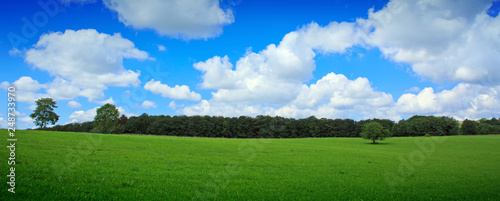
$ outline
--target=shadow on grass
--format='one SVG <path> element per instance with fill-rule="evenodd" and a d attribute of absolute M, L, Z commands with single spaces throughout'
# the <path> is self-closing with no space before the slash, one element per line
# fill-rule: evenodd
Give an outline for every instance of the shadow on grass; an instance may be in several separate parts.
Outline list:
<path fill-rule="evenodd" d="M 394 143 L 379 142 L 375 143 L 371 142 L 367 143 L 363 143 L 365 144 L 370 145 L 390 145 Z"/>

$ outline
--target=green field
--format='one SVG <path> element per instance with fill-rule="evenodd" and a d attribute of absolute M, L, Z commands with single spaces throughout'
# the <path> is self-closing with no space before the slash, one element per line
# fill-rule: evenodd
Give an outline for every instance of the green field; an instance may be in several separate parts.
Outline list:
<path fill-rule="evenodd" d="M 3 179 L 0 200 L 217 200 L 496 200 L 500 199 L 500 135 L 436 137 L 389 138 L 375 145 L 358 138 L 257 139 L 227 139 L 98 134 L 33 131 L 17 131 L 16 156 L 16 194 L 7 192 L 8 154 L 6 130 L 0 130 L 4 134 L 0 170 Z"/>

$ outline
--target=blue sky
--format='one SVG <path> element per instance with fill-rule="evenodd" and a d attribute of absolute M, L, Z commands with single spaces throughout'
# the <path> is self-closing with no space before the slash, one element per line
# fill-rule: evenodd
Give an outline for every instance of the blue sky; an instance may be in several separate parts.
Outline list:
<path fill-rule="evenodd" d="M 30 128 L 34 126 L 29 117 L 36 99 L 46 97 L 56 98 L 60 119 L 59 124 L 92 120 L 97 108 L 108 102 L 116 105 L 122 113 L 131 116 L 147 113 L 153 115 L 198 115 L 245 116 L 268 115 L 301 118 L 313 115 L 317 117 L 362 119 L 375 118 L 403 119 L 415 115 L 445 115 L 460 119 L 498 116 L 500 109 L 500 24 L 498 1 L 440 1 L 406 0 L 380 1 L 276 1 L 222 0 L 162 1 L 68 0 L 43 0 L 36 1 L 8 1 L 1 8 L 0 60 L 1 59 L 0 89 L 6 96 L 8 86 L 16 85 L 18 98 L 18 128 Z M 7 99 L 0 100 L 0 127 L 6 127 Z"/>

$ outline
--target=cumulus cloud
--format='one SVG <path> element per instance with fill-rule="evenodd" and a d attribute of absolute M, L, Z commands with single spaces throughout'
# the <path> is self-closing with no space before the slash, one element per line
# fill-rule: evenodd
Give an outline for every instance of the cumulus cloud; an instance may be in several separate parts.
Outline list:
<path fill-rule="evenodd" d="M 299 92 L 295 99 L 280 107 L 266 106 L 262 104 L 244 104 L 220 102 L 214 99 L 210 100 L 202 100 L 199 104 L 185 107 L 182 112 L 187 115 L 212 115 L 235 116 L 245 115 L 254 116 L 261 114 L 299 118 L 304 118 L 313 115 L 319 117 L 336 118 L 345 117 L 357 119 L 377 117 L 395 119 L 401 118 L 390 109 L 395 105 L 391 95 L 382 92 L 378 92 L 373 89 L 366 78 L 358 78 L 354 80 L 349 80 L 343 75 L 331 73 L 309 86 L 304 84 L 299 88 Z"/>
<path fill-rule="evenodd" d="M 16 90 L 20 90 L 28 92 L 35 92 L 42 88 L 46 87 L 37 81 L 28 76 L 23 76 L 11 84 L 16 87 Z M 8 87 L 8 84 L 7 85 Z"/>
<path fill-rule="evenodd" d="M 409 63 L 417 74 L 436 82 L 450 80 L 471 83 L 479 83 L 485 85 L 499 85 L 500 77 L 494 75 L 500 74 L 500 68 L 498 68 L 500 49 L 500 17 L 491 17 L 485 12 L 492 4 L 490 0 L 469 1 L 465 0 L 455 1 L 450 0 L 434 1 L 422 1 L 392 0 L 382 9 L 375 12 L 371 8 L 368 19 L 358 19 L 357 23 L 367 31 L 366 43 L 379 48 L 385 56 L 397 62 Z"/>
<path fill-rule="evenodd" d="M 313 77 L 312 71 L 316 68 L 314 58 L 316 55 L 315 51 L 327 53 L 342 53 L 348 48 L 355 44 L 359 43 L 362 37 L 361 32 L 356 31 L 356 26 L 352 23 L 342 23 L 332 22 L 329 25 L 322 27 L 315 23 L 311 23 L 296 31 L 286 34 L 278 45 L 273 44 L 269 45 L 263 50 L 257 53 L 249 52 L 237 61 L 234 69 L 227 56 L 222 57 L 216 56 L 205 61 L 194 64 L 195 68 L 203 73 L 203 81 L 200 87 L 208 89 L 218 89 L 213 94 L 214 101 L 248 104 L 264 103 L 277 104 L 282 104 L 291 101 L 296 97 L 303 82 L 307 81 Z"/>
<path fill-rule="evenodd" d="M 77 108 L 81 107 L 81 104 L 75 101 L 69 101 L 67 105 L 68 107 L 73 108 Z"/>
<path fill-rule="evenodd" d="M 142 108 L 147 109 L 151 108 L 155 108 L 158 106 L 152 101 L 146 100 L 139 106 Z"/>
<path fill-rule="evenodd" d="M 313 22 L 295 31 L 286 34 L 278 45 L 271 44 L 258 53 L 249 52 L 234 63 L 226 56 L 216 56 L 201 62 L 194 64 L 194 68 L 202 72 L 201 88 L 215 90 L 210 100 L 203 100 L 195 105 L 185 107 L 182 111 L 187 115 L 201 114 L 224 115 L 234 116 L 243 115 L 266 114 L 293 117 L 306 117 L 312 115 L 323 117 L 347 117 L 356 119 L 377 117 L 398 120 L 402 115 L 419 114 L 437 114 L 458 117 L 473 117 L 488 116 L 497 109 L 498 92 L 500 68 L 498 68 L 500 51 L 500 16 L 492 17 L 486 14 L 486 10 L 491 6 L 491 1 L 484 0 L 478 1 L 426 1 L 392 0 L 379 11 L 369 10 L 367 19 L 357 19 L 355 23 L 333 22 L 323 27 Z M 351 47 L 356 45 L 368 48 L 374 47 L 380 49 L 385 57 L 394 61 L 409 64 L 417 75 L 435 82 L 449 81 L 460 82 L 454 89 L 436 92 L 431 88 L 421 89 L 415 86 L 407 91 L 417 94 L 403 94 L 395 103 L 391 94 L 375 91 L 371 86 L 367 78 L 348 79 L 343 75 L 331 73 L 309 86 L 303 84 L 311 79 L 315 68 L 315 55 L 323 53 L 343 53 Z"/>
<path fill-rule="evenodd" d="M 329 103 L 333 106 L 339 108 L 360 105 L 366 105 L 376 107 L 387 105 L 390 105 L 393 101 L 392 96 L 381 92 L 375 92 L 371 86 L 367 78 L 359 78 L 352 80 L 347 79 L 344 75 L 332 73 L 330 73 L 317 81 L 317 83 L 310 86 L 303 85 L 300 93 L 292 103 L 300 107 L 308 108 L 315 107 L 323 103 Z"/>
<path fill-rule="evenodd" d="M 436 92 L 431 88 L 426 88 L 422 90 L 417 94 L 405 94 L 401 96 L 397 102 L 396 109 L 398 113 L 405 114 L 434 114 L 439 115 L 452 116 L 458 119 L 470 118 L 471 119 L 476 119 L 484 117 L 491 117 L 498 114 L 497 111 L 500 111 L 500 86 L 494 87 L 489 87 L 476 84 L 459 83 L 457 86 L 450 90 L 444 90 L 440 92 Z"/>
<path fill-rule="evenodd" d="M 295 31 L 286 34 L 278 45 L 271 44 L 258 53 L 249 52 L 237 61 L 234 67 L 227 56 L 222 57 L 216 56 L 205 61 L 194 64 L 194 68 L 203 72 L 201 87 L 208 89 L 216 89 L 210 100 L 202 100 L 199 104 L 185 107 L 182 112 L 188 115 L 200 114 L 233 116 L 246 115 L 254 116 L 261 114 L 276 115 L 290 117 L 307 117 L 312 115 L 331 118 L 348 117 L 357 119 L 368 116 L 373 116 L 391 118 L 399 118 L 396 114 L 388 112 L 394 102 L 391 95 L 373 90 L 367 78 L 359 78 L 355 80 L 349 80 L 345 76 L 331 73 L 309 86 L 304 83 L 311 79 L 316 66 L 314 58 L 317 53 L 343 53 L 349 48 L 362 42 L 365 36 L 363 32 L 359 30 L 355 23 L 341 23 L 333 22 L 323 27 L 313 22 Z"/>
<path fill-rule="evenodd" d="M 266 110 L 270 110 L 270 108 L 265 108 L 259 104 L 248 105 L 244 104 L 240 104 L 222 103 L 214 101 L 203 100 L 195 105 L 187 106 L 180 111 L 186 115 L 201 115 L 224 116 L 254 116 L 262 114 L 266 114 Z"/>
<path fill-rule="evenodd" d="M 104 96 L 103 91 L 109 86 L 116 86 L 120 87 L 131 86 L 137 86 L 141 83 L 138 78 L 141 72 L 135 72 L 130 70 L 126 70 L 123 66 L 123 59 L 137 59 L 139 60 L 150 59 L 147 53 L 136 48 L 132 42 L 124 38 L 118 33 L 111 35 L 100 33 L 93 29 L 83 29 L 78 31 L 70 30 L 63 32 L 56 32 L 42 35 L 37 43 L 30 49 L 26 51 L 25 61 L 37 68 L 48 72 L 57 78 L 50 84 L 47 93 L 57 99 L 71 99 L 78 96 L 82 96 L 91 99 L 98 99 Z"/>
<path fill-rule="evenodd" d="M 26 123 L 33 123 L 34 121 L 31 117 L 27 116 L 19 118 L 16 118 L 19 120 Z"/>
<path fill-rule="evenodd" d="M 0 84 L 1 88 L 7 90 L 7 88 L 11 85 L 13 85 L 16 89 L 16 101 L 23 102 L 32 102 L 34 103 L 37 99 L 41 98 L 45 98 L 50 97 L 46 94 L 38 93 L 39 90 L 47 87 L 47 85 L 43 84 L 41 84 L 37 81 L 28 76 L 22 76 L 11 84 L 6 81 L 2 82 L 2 84 Z"/>
<path fill-rule="evenodd" d="M 171 87 L 165 84 L 163 84 L 159 81 L 156 81 L 153 79 L 151 80 L 145 84 L 144 89 L 150 91 L 155 94 L 161 94 L 161 96 L 170 98 L 175 99 L 179 99 L 197 101 L 201 100 L 201 95 L 195 92 L 191 91 L 190 90 L 188 86 L 184 85 L 181 86 L 177 85 L 175 87 Z"/>
<path fill-rule="evenodd" d="M 93 121 L 97 113 L 97 111 L 98 107 L 85 111 L 83 110 L 79 110 L 72 113 L 69 117 L 71 119 L 73 119 L 72 122 L 80 122 Z"/>
<path fill-rule="evenodd" d="M 231 9 L 222 9 L 219 4 L 219 0 L 149 0 L 145 1 L 125 0 L 104 0 L 104 4 L 110 9 L 117 12 L 119 17 L 119 21 L 128 26 L 131 26 L 137 29 L 153 29 L 160 34 L 176 38 L 191 39 L 205 39 L 219 36 L 223 31 L 223 26 L 230 24 L 234 22 L 234 16 Z"/>

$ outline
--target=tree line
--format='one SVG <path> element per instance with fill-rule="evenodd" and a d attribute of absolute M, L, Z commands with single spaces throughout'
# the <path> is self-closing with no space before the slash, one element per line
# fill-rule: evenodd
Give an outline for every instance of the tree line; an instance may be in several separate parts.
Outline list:
<path fill-rule="evenodd" d="M 151 116 L 145 113 L 137 117 L 127 117 L 119 114 L 118 110 L 113 104 L 106 104 L 98 109 L 94 121 L 79 123 L 72 123 L 64 125 L 58 125 L 47 128 L 48 123 L 56 124 L 59 116 L 53 112 L 56 102 L 50 98 L 37 100 L 37 108 L 31 116 L 36 124 L 43 130 L 123 134 L 143 134 L 177 136 L 210 137 L 237 138 L 294 138 L 317 137 L 361 137 L 366 125 L 375 122 L 382 127 L 372 127 L 391 136 L 439 136 L 487 134 L 500 134 L 500 120 L 495 118 L 476 121 L 466 119 L 461 123 L 455 119 L 448 117 L 422 116 L 416 115 L 406 120 L 401 120 L 397 123 L 387 119 L 372 119 L 357 121 L 350 119 L 333 119 L 310 117 L 301 119 L 287 118 L 277 116 L 273 117 L 260 115 L 255 117 L 242 116 L 238 117 L 204 116 L 171 116 L 167 115 Z"/>
<path fill-rule="evenodd" d="M 420 116 L 414 116 L 406 120 L 402 120 L 396 123 L 387 119 L 372 119 L 357 121 L 350 119 L 331 119 L 311 117 L 300 119 L 265 116 L 261 115 L 254 117 L 241 116 L 237 117 L 205 116 L 168 116 L 163 115 L 153 116 L 144 113 L 137 117 L 128 118 L 124 115 L 117 119 L 115 124 L 111 129 L 99 130 L 96 122 L 71 123 L 64 125 L 57 125 L 45 130 L 80 132 L 108 133 L 121 134 L 142 134 L 176 136 L 211 137 L 234 138 L 294 138 L 317 137 L 361 137 L 360 134 L 363 130 L 364 125 L 373 122 L 379 123 L 395 137 L 412 136 L 440 136 L 485 134 L 500 133 L 500 120 L 495 119 L 476 121 L 466 120 L 461 124 L 455 119 L 448 117 Z"/>

